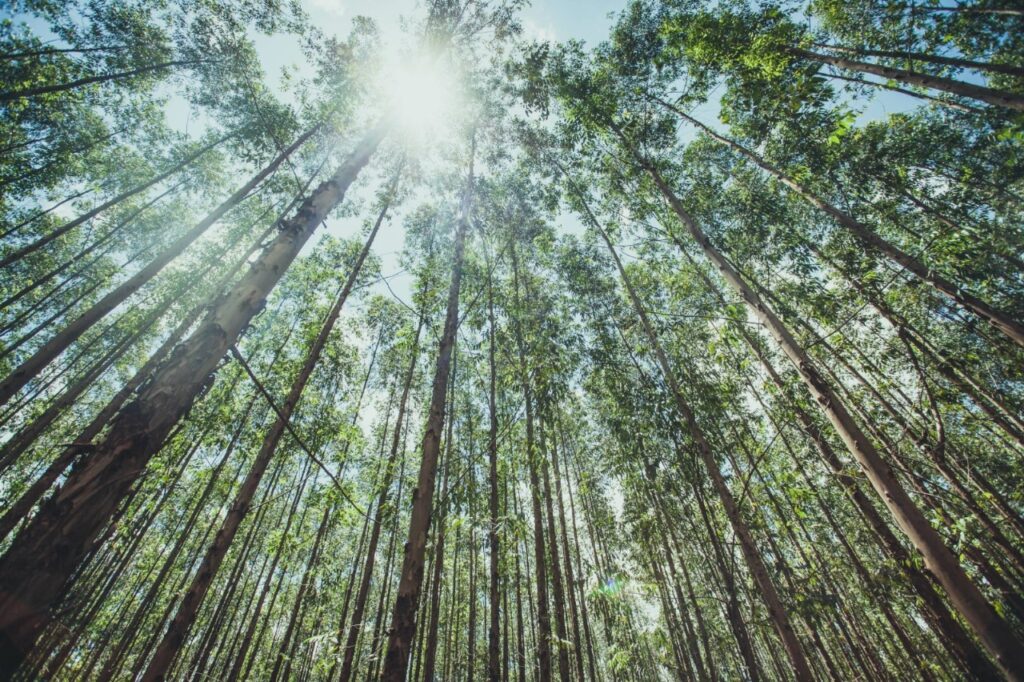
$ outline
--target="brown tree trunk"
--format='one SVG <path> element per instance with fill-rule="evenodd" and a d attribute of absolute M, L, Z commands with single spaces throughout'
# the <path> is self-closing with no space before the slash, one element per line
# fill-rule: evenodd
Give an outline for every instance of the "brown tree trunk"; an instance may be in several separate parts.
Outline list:
<path fill-rule="evenodd" d="M 469 175 L 462 199 L 457 223 L 452 264 L 452 273 L 447 302 L 446 316 L 438 354 L 425 433 L 422 442 L 422 458 L 417 485 L 413 492 L 413 499 L 409 530 L 381 678 L 382 682 L 405 682 L 413 638 L 416 631 L 416 612 L 423 579 L 425 553 L 431 520 L 437 466 L 440 450 L 440 439 L 444 423 L 446 395 L 452 354 L 455 345 L 459 320 L 459 296 L 462 276 L 465 241 L 469 225 L 474 180 L 472 154 Z"/>
<path fill-rule="evenodd" d="M 808 202 L 829 215 L 852 234 L 862 244 L 877 250 L 943 294 L 988 322 L 1020 346 L 1024 347 L 1024 324 L 1002 311 L 997 310 L 938 274 L 918 260 L 876 234 L 868 227 L 824 200 L 805 187 L 790 178 L 753 152 L 733 141 L 715 132 L 707 126 L 668 103 L 656 100 L 716 140 L 736 151 L 776 178 Z"/>
<path fill-rule="evenodd" d="M 912 85 L 941 91 L 1017 111 L 1024 111 L 1024 96 L 1005 91 L 977 85 L 945 77 L 935 76 L 837 56 L 823 54 L 789 46 L 785 52 L 797 57 L 827 64 L 851 71 L 866 73 Z"/>
<path fill-rule="evenodd" d="M 824 44 L 815 44 L 815 48 L 856 56 L 863 56 L 914 61 L 953 67 L 1004 74 L 1017 77 L 1024 77 L 1024 68 L 1007 64 L 974 61 L 960 58 L 956 58 L 917 52 L 853 48 Z"/>
<path fill-rule="evenodd" d="M 565 610 L 566 599 L 558 547 L 558 537 L 552 499 L 548 459 L 545 455 L 546 445 L 546 426 L 551 426 L 542 421 L 540 425 L 541 429 L 541 442 L 538 452 L 542 458 L 540 464 L 542 489 L 545 505 L 547 543 L 549 551 L 552 595 L 556 619 L 556 630 L 558 638 L 557 655 L 559 675 L 562 682 L 569 682 L 571 675 L 571 668 L 568 647 L 568 631 Z"/>
<path fill-rule="evenodd" d="M 153 278 L 161 270 L 194 242 L 229 211 L 243 201 L 255 187 L 272 173 L 321 127 L 316 126 L 303 134 L 291 145 L 198 223 L 166 248 L 148 264 L 93 305 L 37 350 L 10 373 L 0 386 L 0 404 L 4 403 L 65 350 L 92 326 Z"/>
<path fill-rule="evenodd" d="M 809 437 L 822 461 L 840 484 L 877 539 L 880 547 L 901 569 L 923 602 L 930 624 L 942 637 L 951 654 L 958 660 L 965 661 L 979 679 L 997 679 L 998 675 L 982 652 L 952 615 L 925 575 L 917 568 L 913 559 L 860 488 L 857 479 L 847 469 L 811 416 L 797 401 L 790 399 L 789 403 L 797 418 L 797 425 Z M 743 325 L 736 323 L 735 328 L 758 360 L 781 395 L 788 396 L 785 383 L 757 341 Z M 698 273 L 706 285 L 724 305 L 726 301 L 718 289 L 699 268 Z M 689 258 L 685 251 L 680 251 Z"/>
<path fill-rule="evenodd" d="M 834 73 L 827 74 L 830 78 L 876 88 L 880 88 L 925 101 L 954 110 L 967 113 L 982 113 L 982 109 L 962 104 L 952 100 L 936 97 L 912 90 L 891 85 L 887 82 L 870 81 Z"/>
<path fill-rule="evenodd" d="M 51 617 L 47 611 L 56 602 L 68 579 L 153 455 L 159 451 L 168 433 L 187 411 L 231 346 L 264 304 L 264 300 L 325 216 L 336 207 L 385 134 L 385 129 L 378 127 L 366 134 L 346 162 L 305 201 L 294 217 L 286 221 L 275 239 L 230 292 L 219 299 L 202 324 L 154 376 L 143 392 L 121 412 L 85 467 L 74 473 L 54 496 L 54 503 L 38 513 L 0 559 L 0 676 L 13 674 Z"/>
<path fill-rule="evenodd" d="M 174 330 L 134 375 L 111 399 L 107 404 L 49 466 L 39 478 L 0 516 L 0 539 L 5 538 L 18 522 L 27 515 L 32 508 L 60 476 L 75 460 L 80 454 L 92 452 L 92 442 L 128 399 L 153 372 L 176 345 L 203 311 L 205 307 L 201 305 L 193 308 L 189 314 L 181 320 Z M 221 279 L 213 289 L 214 293 L 219 293 L 271 232 L 272 227 L 260 236 L 249 249 Z"/>
<path fill-rule="evenodd" d="M 205 146 L 181 160 L 168 170 L 127 190 L 104 202 L 78 217 L 53 230 L 37 240 L 6 255 L 0 261 L 0 269 L 7 266 L 38 250 L 76 227 L 87 222 L 109 208 L 139 193 L 177 173 L 203 155 L 237 134 L 230 133 Z M 0 404 L 7 401 L 8 395 Z"/>
<path fill-rule="evenodd" d="M 489 371 L 488 394 L 488 404 L 489 426 L 488 430 L 489 530 L 489 600 L 490 606 L 489 619 L 488 656 L 488 682 L 499 682 L 501 677 L 499 663 L 501 610 L 500 605 L 499 569 L 500 549 L 498 528 L 499 524 L 498 467 L 497 436 L 498 432 L 496 390 L 495 336 L 496 330 L 492 282 L 489 275 L 487 284 L 488 302 L 488 365 Z"/>
<path fill-rule="evenodd" d="M 609 238 L 592 214 L 588 213 L 591 223 L 599 232 L 612 256 L 635 313 L 639 319 L 674 399 L 675 405 L 685 427 L 721 501 L 731 525 L 739 541 L 744 558 L 764 601 L 776 630 L 785 648 L 797 680 L 801 682 L 813 682 L 814 678 L 802 646 L 798 639 L 758 549 L 757 545 L 721 472 L 710 445 L 696 419 L 695 415 L 683 396 L 680 385 L 647 315 Z"/>
<path fill-rule="evenodd" d="M 374 520 L 365 552 L 365 562 L 358 590 L 355 597 L 352 619 L 344 646 L 341 670 L 338 678 L 339 682 L 347 682 L 351 679 L 353 665 L 358 638 L 363 626 L 363 615 L 370 588 L 380 535 L 384 520 L 389 514 L 388 498 L 395 474 L 407 404 L 412 384 L 419 351 L 419 339 L 425 319 L 425 310 L 420 315 L 412 345 L 410 362 L 403 381 L 403 386 L 397 410 L 396 422 L 394 426 L 390 451 L 382 472 Z"/>
<path fill-rule="evenodd" d="M 790 360 L 807 388 L 861 467 L 899 526 L 922 555 L 928 569 L 942 585 L 956 607 L 995 658 L 1005 674 L 1012 679 L 1024 679 L 1024 647 L 966 574 L 959 562 L 904 489 L 869 437 L 863 432 L 831 385 L 821 376 L 814 362 L 783 323 L 712 244 L 653 166 L 648 166 L 647 170 L 672 209 L 708 258 L 736 291 L 756 318 L 762 322 Z"/>
<path fill-rule="evenodd" d="M 121 72 L 87 77 L 64 83 L 25 89 L 16 91 L 0 92 L 0 102 L 8 102 L 18 99 L 56 92 L 65 91 L 88 85 L 129 78 L 151 72 L 178 66 L 188 66 L 200 64 L 210 60 L 175 60 L 149 65 Z"/>
<path fill-rule="evenodd" d="M 260 449 L 245 480 L 242 484 L 229 511 L 182 601 L 175 616 L 142 677 L 142 682 L 156 682 L 164 679 L 181 647 L 209 588 L 250 506 L 264 474 L 286 430 L 308 382 L 320 358 L 344 304 L 356 281 L 388 209 L 386 202 L 317 336 L 308 351 L 302 367 L 293 382 L 276 420 L 264 438 Z"/>
<path fill-rule="evenodd" d="M 519 374 L 524 394 L 526 425 L 526 455 L 530 486 L 536 578 L 538 632 L 536 645 L 539 682 L 551 682 L 551 624 L 549 610 L 545 541 L 540 496 L 540 486 L 537 461 L 538 455 L 534 432 L 534 403 L 520 317 L 524 310 L 519 294 L 519 269 L 515 246 L 511 249 L 515 280 L 514 284 L 516 311 L 515 334 L 519 357 Z"/>

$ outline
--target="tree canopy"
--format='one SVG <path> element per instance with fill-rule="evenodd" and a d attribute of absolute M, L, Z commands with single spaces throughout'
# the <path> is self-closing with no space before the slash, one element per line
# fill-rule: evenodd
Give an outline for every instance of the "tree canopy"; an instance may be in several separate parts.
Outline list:
<path fill-rule="evenodd" d="M 541 39 L 528 25 L 526 0 L 426 0 L 393 31 L 362 15 L 319 26 L 300 0 L 14 0 L 0 17 L 0 680 L 609 681 L 816 680 L 1024 680 L 1024 11 L 1011 1 L 624 0 L 601 41 Z M 288 44 L 303 64 L 276 74 L 267 68 L 271 46 Z"/>

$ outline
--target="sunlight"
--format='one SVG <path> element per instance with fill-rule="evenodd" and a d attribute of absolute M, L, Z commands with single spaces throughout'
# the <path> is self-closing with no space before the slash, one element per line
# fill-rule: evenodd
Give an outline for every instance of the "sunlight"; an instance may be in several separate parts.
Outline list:
<path fill-rule="evenodd" d="M 390 113 L 403 133 L 417 142 L 426 142 L 436 137 L 450 125 L 458 110 L 461 99 L 457 80 L 451 70 L 437 60 L 423 57 L 416 60 L 393 65 L 384 71 L 381 85 Z"/>

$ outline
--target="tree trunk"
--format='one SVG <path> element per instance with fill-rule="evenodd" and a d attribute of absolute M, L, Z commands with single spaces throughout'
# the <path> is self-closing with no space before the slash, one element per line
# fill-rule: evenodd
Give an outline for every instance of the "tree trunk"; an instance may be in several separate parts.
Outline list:
<path fill-rule="evenodd" d="M 412 346 L 410 362 L 403 381 L 403 387 L 397 410 L 396 422 L 394 426 L 390 451 L 381 476 L 375 516 L 365 552 L 365 562 L 353 608 L 353 614 L 343 652 L 343 660 L 338 678 L 339 682 L 347 682 L 351 679 L 353 665 L 358 638 L 363 626 L 363 615 L 370 588 L 379 540 L 384 520 L 389 514 L 388 500 L 395 473 L 406 409 L 419 352 L 419 339 L 425 319 L 425 311 L 421 311 Z"/>
<path fill-rule="evenodd" d="M 550 480 L 548 459 L 545 455 L 546 445 L 546 424 L 542 421 L 540 425 L 541 437 L 540 447 L 537 451 L 541 458 L 540 470 L 545 509 L 547 541 L 552 588 L 552 595 L 555 613 L 556 632 L 558 637 L 557 655 L 559 675 L 562 682 L 569 682 L 571 675 L 571 668 L 568 647 L 568 631 L 565 610 L 566 600 L 558 547 L 558 537 L 552 498 L 552 488 Z"/>
<path fill-rule="evenodd" d="M 230 509 L 182 601 L 178 611 L 142 677 L 142 682 L 156 682 L 164 679 L 181 647 L 209 588 L 250 506 L 264 474 L 286 430 L 308 382 L 320 358 L 344 304 L 356 281 L 388 209 L 386 202 L 316 338 L 308 351 L 302 367 L 293 382 L 276 420 L 264 438 L 260 449 L 245 480 L 240 488 Z"/>
<path fill-rule="evenodd" d="M 592 225 L 598 230 L 612 256 L 635 313 L 639 317 L 643 328 L 672 395 L 680 417 L 723 505 L 731 525 L 738 538 L 743 555 L 767 608 L 777 633 L 782 641 L 798 682 L 813 682 L 814 678 L 802 646 L 797 638 L 777 591 L 769 575 L 756 543 L 722 474 L 711 448 L 692 410 L 683 395 L 679 383 L 646 313 L 608 236 L 588 209 L 588 216 Z"/>
<path fill-rule="evenodd" d="M 1024 96 L 1013 93 L 981 86 L 949 78 L 936 76 L 830 55 L 822 54 L 794 47 L 789 47 L 784 50 L 793 56 L 823 63 L 847 70 L 870 74 L 908 84 L 937 90 L 1017 111 L 1024 111 Z"/>
<path fill-rule="evenodd" d="M 336 207 L 385 134 L 380 126 L 367 133 L 347 161 L 305 201 L 294 217 L 284 222 L 279 234 L 231 291 L 219 299 L 202 324 L 153 377 L 143 392 L 118 415 L 103 441 L 89 458 L 89 465 L 76 472 L 21 533 L 0 561 L 0 676 L 13 674 L 51 617 L 48 613 L 75 569 L 152 456 L 159 451 L 168 433 L 187 411 L 231 346 L 264 304 L 264 300 L 325 216 Z"/>
<path fill-rule="evenodd" d="M 959 562 L 904 489 L 869 437 L 863 432 L 831 385 L 821 376 L 814 362 L 782 322 L 715 247 L 689 214 L 655 168 L 647 166 L 652 178 L 672 209 L 710 260 L 739 295 L 756 318 L 762 322 L 790 360 L 805 385 L 863 470 L 899 526 L 922 555 L 928 569 L 942 585 L 954 604 L 1010 679 L 1024 679 L 1024 648 L 964 571 Z"/>
<path fill-rule="evenodd" d="M 499 664 L 500 638 L 500 604 L 499 569 L 500 541 L 498 532 L 499 520 L 498 459 L 497 436 L 498 432 L 496 390 L 495 336 L 496 331 L 492 282 L 489 275 L 487 284 L 488 302 L 488 365 L 489 371 L 488 394 L 488 412 L 489 418 L 488 441 L 489 486 L 489 598 L 488 677 L 488 682 L 498 682 L 501 678 Z"/>
<path fill-rule="evenodd" d="M 270 175 L 284 161 L 320 128 L 316 126 L 301 136 L 290 146 L 191 229 L 177 239 L 141 270 L 107 294 L 42 346 L 29 358 L 16 367 L 0 385 L 0 404 L 4 403 L 91 327 L 145 284 L 201 236 L 225 214 L 244 200 L 256 186 Z"/>
<path fill-rule="evenodd" d="M 87 77 L 64 83 L 25 89 L 16 91 L 0 92 L 0 102 L 7 102 L 22 98 L 33 97 L 39 95 L 70 90 L 92 84 L 100 83 L 129 78 L 151 72 L 177 66 L 190 66 L 207 62 L 210 60 L 175 60 L 149 65 L 121 72 Z"/>
<path fill-rule="evenodd" d="M 422 442 L 422 459 L 416 488 L 414 488 L 409 530 L 381 678 L 382 682 L 405 682 L 413 638 L 416 631 L 416 612 L 423 579 L 426 548 L 430 526 L 441 433 L 444 423 L 446 395 L 452 354 L 455 345 L 459 320 L 459 296 L 462 276 L 465 240 L 469 225 L 474 178 L 472 155 L 468 179 L 462 198 L 455 237 L 451 280 L 448 294 L 446 316 L 438 354 L 425 433 Z"/>
<path fill-rule="evenodd" d="M 866 226 L 818 196 L 777 169 L 759 156 L 735 142 L 715 132 L 707 126 L 673 106 L 661 100 L 656 100 L 715 139 L 741 154 L 784 184 L 808 202 L 826 213 L 848 230 L 862 244 L 877 250 L 943 294 L 974 313 L 1006 335 L 1017 344 L 1024 347 L 1024 324 L 1014 319 L 1007 313 L 995 309 L 938 274 L 921 262 L 879 236 Z"/>
<path fill-rule="evenodd" d="M 1024 76 L 1024 68 L 1007 64 L 974 61 L 970 60 L 916 52 L 852 48 L 825 44 L 817 44 L 813 47 L 849 55 L 874 57 L 924 62 L 932 64 L 962 68 L 978 71 L 985 71 L 1004 74 L 1020 78 Z"/>
<path fill-rule="evenodd" d="M 514 288 L 515 292 L 516 315 L 515 334 L 519 357 L 519 374 L 524 394 L 526 425 L 526 458 L 529 475 L 536 577 L 538 637 L 537 646 L 538 682 L 551 682 L 551 624 L 549 610 L 546 559 L 543 519 L 540 497 L 540 486 L 537 461 L 538 456 L 534 432 L 534 421 L 532 387 L 526 359 L 524 337 L 520 318 L 524 309 L 519 294 L 519 270 L 515 246 L 511 249 L 515 280 Z"/>
<path fill-rule="evenodd" d="M 37 251 L 54 240 L 95 217 L 107 209 L 139 193 L 177 173 L 203 155 L 239 133 L 234 132 L 220 138 L 208 145 L 187 156 L 168 170 L 123 192 L 88 211 L 84 214 L 62 225 L 33 242 L 10 253 L 0 259 L 0 268 L 6 267 Z M 6 397 L 0 404 L 7 401 Z"/>

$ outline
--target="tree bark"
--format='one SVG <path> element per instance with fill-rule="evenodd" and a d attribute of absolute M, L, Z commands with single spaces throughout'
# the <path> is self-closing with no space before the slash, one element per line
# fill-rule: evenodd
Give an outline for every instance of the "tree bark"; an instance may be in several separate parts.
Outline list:
<path fill-rule="evenodd" d="M 42 346 L 29 358 L 16 367 L 0 385 L 0 404 L 4 403 L 91 327 L 148 282 L 169 263 L 184 251 L 230 210 L 243 201 L 255 187 L 272 173 L 321 127 L 315 126 L 303 134 L 291 145 L 191 229 L 177 239 L 141 270 L 107 294 Z"/>
<path fill-rule="evenodd" d="M 793 56 L 830 65 L 851 71 L 866 73 L 912 85 L 941 91 L 1017 111 L 1024 111 L 1024 96 L 1013 93 L 977 85 L 949 78 L 930 75 L 842 57 L 818 53 L 794 47 L 789 47 L 784 50 Z"/>
<path fill-rule="evenodd" d="M 266 435 L 256 458 L 229 511 L 182 601 L 175 616 L 142 677 L 142 682 L 156 682 L 164 679 L 182 645 L 209 588 L 250 506 L 265 472 L 286 430 L 308 382 L 320 358 L 344 304 L 356 281 L 388 209 L 388 203 L 385 203 L 367 239 L 316 338 L 308 351 L 302 367 L 293 382 L 276 420 Z"/>
<path fill-rule="evenodd" d="M 469 174 L 460 207 L 454 245 L 452 272 L 447 301 L 445 321 L 438 354 L 425 433 L 422 442 L 422 458 L 417 485 L 414 489 L 409 529 L 381 677 L 382 682 L 405 682 L 413 638 L 416 631 L 416 613 L 424 572 L 424 562 L 433 506 L 436 472 L 440 449 L 440 438 L 444 423 L 446 396 L 452 354 L 456 341 L 459 319 L 459 296 L 462 276 L 465 241 L 469 225 L 474 180 L 472 153 Z"/>
<path fill-rule="evenodd" d="M 55 604 L 66 582 L 153 455 L 160 449 L 168 433 L 191 406 L 220 361 L 264 303 L 266 297 L 320 223 L 340 201 L 385 134 L 383 126 L 368 132 L 332 178 L 319 186 L 291 219 L 285 221 L 279 234 L 232 290 L 218 300 L 203 323 L 160 369 L 140 395 L 122 411 L 92 455 L 88 465 L 71 476 L 54 497 L 53 503 L 40 511 L 7 550 L 0 563 L 0 675 L 12 675 L 35 642 L 42 628 L 50 621 L 49 608 Z"/>

